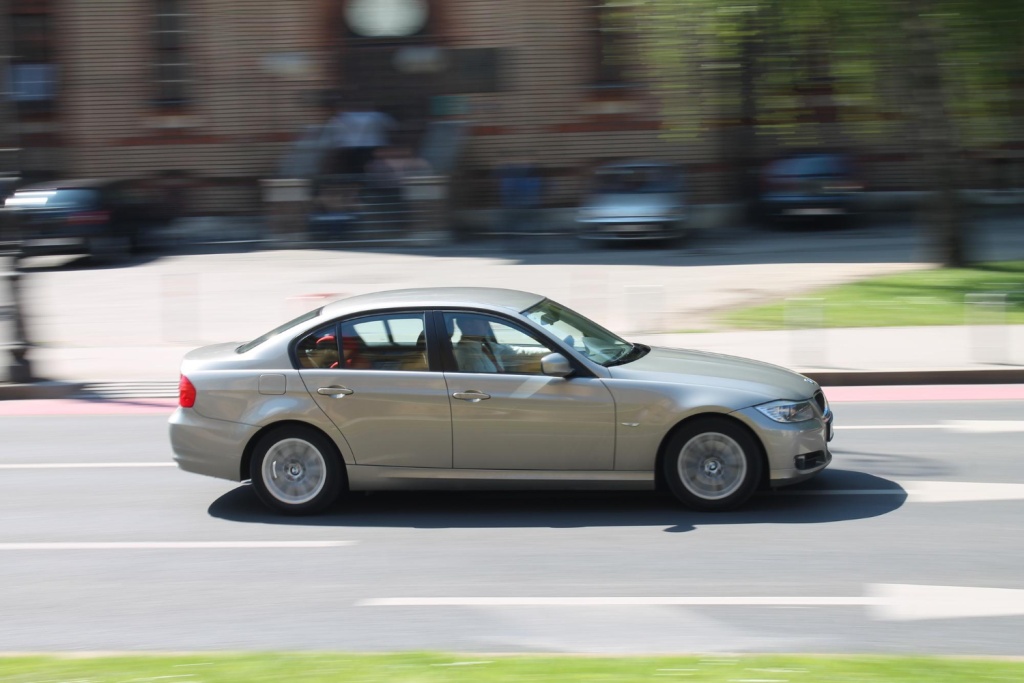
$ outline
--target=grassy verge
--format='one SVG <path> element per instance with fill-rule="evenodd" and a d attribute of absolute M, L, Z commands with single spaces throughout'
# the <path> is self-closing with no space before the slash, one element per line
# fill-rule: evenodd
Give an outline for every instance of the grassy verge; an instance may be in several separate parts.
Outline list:
<path fill-rule="evenodd" d="M 1024 661 L 936 658 L 768 656 L 646 657 L 624 658 L 553 656 L 510 656 L 419 654 L 370 655 L 294 654 L 211 655 L 84 657 L 0 657 L 0 682 L 25 683 L 48 681 L 73 681 L 96 683 L 155 680 L 177 683 L 264 682 L 311 683 L 344 681 L 348 683 L 421 683 L 444 682 L 464 683 L 619 682 L 678 680 L 705 683 L 725 683 L 729 681 L 772 681 L 776 683 L 860 682 L 915 683 L 938 680 L 945 683 L 1024 680 Z"/>
<path fill-rule="evenodd" d="M 926 270 L 868 279 L 858 282 L 821 289 L 784 302 L 738 310 L 724 315 L 721 321 L 727 326 L 750 329 L 783 329 L 789 327 L 859 327 L 982 324 L 1024 324 L 1024 260 L 977 265 L 971 268 Z"/>

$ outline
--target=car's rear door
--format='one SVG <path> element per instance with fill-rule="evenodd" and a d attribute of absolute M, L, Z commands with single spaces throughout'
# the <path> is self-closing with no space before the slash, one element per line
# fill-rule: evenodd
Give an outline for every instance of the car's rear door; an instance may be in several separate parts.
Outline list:
<path fill-rule="evenodd" d="M 344 320 L 318 330 L 299 341 L 295 350 L 303 382 L 315 401 L 341 431 L 352 450 L 355 461 L 360 465 L 444 468 L 452 467 L 451 409 L 444 376 L 439 367 L 433 366 L 425 328 L 426 317 L 423 311 L 405 311 L 375 314 Z"/>

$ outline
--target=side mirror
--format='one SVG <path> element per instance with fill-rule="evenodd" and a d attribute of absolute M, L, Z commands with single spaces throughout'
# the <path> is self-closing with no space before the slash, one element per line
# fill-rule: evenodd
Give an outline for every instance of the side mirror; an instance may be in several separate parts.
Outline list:
<path fill-rule="evenodd" d="M 566 377 L 572 374 L 573 370 L 569 361 L 566 357 L 558 353 L 551 353 L 541 358 L 541 369 L 544 375 L 559 377 Z"/>

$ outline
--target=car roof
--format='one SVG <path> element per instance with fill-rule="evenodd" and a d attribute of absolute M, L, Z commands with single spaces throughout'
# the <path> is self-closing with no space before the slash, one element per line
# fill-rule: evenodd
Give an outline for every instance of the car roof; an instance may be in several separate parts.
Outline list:
<path fill-rule="evenodd" d="M 385 291 L 359 295 L 335 301 L 324 306 L 322 315 L 332 317 L 365 310 L 370 311 L 378 309 L 416 307 L 444 308 L 448 307 L 459 308 L 466 307 L 496 309 L 509 309 L 519 312 L 543 301 L 545 297 L 527 292 L 508 289 L 476 287 L 439 287 L 435 288 L 416 288 Z"/>

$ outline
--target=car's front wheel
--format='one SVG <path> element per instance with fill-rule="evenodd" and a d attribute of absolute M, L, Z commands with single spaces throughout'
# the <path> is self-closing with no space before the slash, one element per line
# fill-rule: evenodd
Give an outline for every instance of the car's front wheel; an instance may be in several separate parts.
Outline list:
<path fill-rule="evenodd" d="M 258 497 L 268 506 L 283 513 L 297 515 L 310 514 L 322 511 L 336 501 L 343 487 L 344 471 L 337 449 L 323 434 L 309 427 L 291 425 L 272 430 L 261 437 L 255 446 L 250 466 L 251 479 Z"/>
<path fill-rule="evenodd" d="M 699 418 L 686 424 L 669 439 L 663 459 L 663 476 L 670 490 L 686 506 L 699 511 L 721 511 L 733 509 L 745 502 L 758 487 L 763 468 L 760 446 L 752 435 L 741 425 L 727 417 L 709 416 Z"/>

